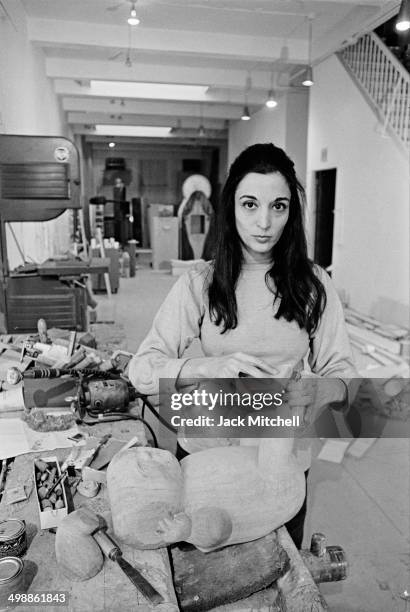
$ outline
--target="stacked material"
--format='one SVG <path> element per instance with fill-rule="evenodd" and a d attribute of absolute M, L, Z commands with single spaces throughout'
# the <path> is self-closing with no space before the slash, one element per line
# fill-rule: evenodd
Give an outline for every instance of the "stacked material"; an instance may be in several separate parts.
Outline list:
<path fill-rule="evenodd" d="M 372 317 L 363 314 L 351 308 L 345 308 L 345 317 L 350 338 L 359 372 L 366 377 L 378 378 L 409 377 L 409 359 L 410 331 L 403 327 L 383 323 Z"/>

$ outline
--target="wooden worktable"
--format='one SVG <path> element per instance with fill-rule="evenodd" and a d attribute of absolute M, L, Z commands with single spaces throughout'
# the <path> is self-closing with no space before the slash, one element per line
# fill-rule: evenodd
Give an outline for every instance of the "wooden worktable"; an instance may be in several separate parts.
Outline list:
<path fill-rule="evenodd" d="M 57 566 L 54 547 L 55 535 L 49 531 L 40 529 L 38 507 L 33 490 L 28 500 L 7 506 L 3 500 L 0 504 L 0 520 L 7 518 L 20 518 L 26 521 L 28 537 L 28 551 L 24 558 L 28 576 L 33 577 L 28 593 L 58 591 L 68 591 L 69 607 L 48 606 L 43 608 L 49 612 L 147 612 L 153 609 L 127 578 L 115 563 L 105 559 L 103 570 L 96 576 L 84 582 L 71 582 L 62 574 Z M 154 608 L 159 612 L 177 612 L 178 608 L 174 591 L 167 550 L 140 551 L 127 546 L 122 546 L 124 558 L 141 571 L 164 597 L 164 603 Z M 126 442 L 136 435 L 145 444 L 145 436 L 142 423 L 134 421 L 123 421 L 118 423 L 101 424 L 88 428 L 92 436 L 101 436 L 109 432 L 112 436 Z M 31 453 L 16 458 L 7 478 L 7 488 L 20 484 L 33 485 L 33 460 L 39 454 Z M 98 496 L 90 500 L 77 493 L 74 498 L 75 508 L 85 505 L 105 516 L 109 511 L 106 486 L 102 488 Z M 63 461 L 71 449 L 61 449 L 40 454 L 44 456 L 56 456 Z M 28 606 L 20 605 L 17 610 L 24 612 L 39 610 L 42 606 Z"/>
<path fill-rule="evenodd" d="M 124 558 L 141 571 L 164 597 L 164 603 L 153 608 L 130 582 L 115 563 L 105 559 L 103 570 L 93 578 L 83 582 L 71 582 L 62 574 L 57 566 L 54 547 L 55 535 L 49 531 L 40 529 L 37 502 L 33 490 L 28 500 L 7 506 L 4 501 L 0 502 L 0 520 L 13 517 L 25 520 L 28 534 L 28 551 L 24 558 L 28 579 L 32 580 L 28 593 L 64 591 L 68 594 L 68 606 L 18 606 L 18 612 L 32 612 L 40 609 L 49 612 L 148 612 L 154 609 L 158 612 L 179 612 L 173 585 L 167 549 L 141 551 L 122 544 Z M 285 610 L 289 612 L 304 612 L 308 609 L 320 612 L 328 609 L 286 530 L 283 526 L 278 532 L 279 540 L 291 559 L 291 571 L 279 583 L 278 588 L 271 588 L 255 594 L 247 599 L 216 608 L 214 612 L 278 612 Z M 118 423 L 99 424 L 87 429 L 91 435 L 100 437 L 107 433 L 125 442 L 136 436 L 145 444 L 145 433 L 141 422 L 123 421 Z M 7 488 L 19 485 L 33 485 L 33 460 L 39 454 L 31 453 L 16 458 L 7 477 Z M 109 507 L 106 487 L 102 487 L 98 496 L 90 500 L 77 493 L 74 498 L 75 508 L 85 505 L 104 516 L 110 524 Z M 54 455 L 63 461 L 71 449 L 60 449 L 41 454 L 43 456 Z"/>

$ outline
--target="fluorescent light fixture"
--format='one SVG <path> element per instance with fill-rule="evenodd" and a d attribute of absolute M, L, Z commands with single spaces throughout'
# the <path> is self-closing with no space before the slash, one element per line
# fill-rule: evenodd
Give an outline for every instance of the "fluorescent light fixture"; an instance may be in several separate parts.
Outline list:
<path fill-rule="evenodd" d="M 171 127 L 147 126 L 114 125 L 110 124 L 105 125 L 103 124 L 97 124 L 95 127 L 95 134 L 110 136 L 126 136 L 133 137 L 131 136 L 150 137 L 164 137 L 170 134 Z"/>
<path fill-rule="evenodd" d="M 91 80 L 89 94 L 97 96 L 105 96 L 111 98 L 135 98 L 152 99 L 205 101 L 207 92 L 209 88 L 208 86 L 185 85 L 156 83 L 117 81 Z"/>
<path fill-rule="evenodd" d="M 400 32 L 406 31 L 410 29 L 410 0 L 402 0 L 399 13 L 397 18 L 396 25 L 396 30 Z"/>

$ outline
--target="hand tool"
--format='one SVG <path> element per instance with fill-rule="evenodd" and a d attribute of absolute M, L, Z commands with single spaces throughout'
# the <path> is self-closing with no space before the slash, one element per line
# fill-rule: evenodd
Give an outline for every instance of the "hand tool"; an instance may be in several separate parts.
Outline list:
<path fill-rule="evenodd" d="M 97 456 L 102 446 L 111 438 L 111 434 L 106 434 L 101 438 L 90 457 L 84 462 L 83 467 L 90 466 L 93 461 Z"/>
<path fill-rule="evenodd" d="M 44 497 L 44 499 L 48 499 L 51 494 L 56 488 L 56 487 L 64 481 L 67 477 L 67 472 L 63 472 L 60 476 L 50 488 Z"/>
<path fill-rule="evenodd" d="M 67 350 L 67 354 L 69 358 L 72 358 L 75 348 L 76 343 L 77 333 L 76 331 L 71 331 L 70 334 L 69 340 L 69 344 Z"/>
<path fill-rule="evenodd" d="M 103 518 L 99 516 L 100 522 L 100 527 L 92 535 L 99 545 L 105 556 L 111 560 L 117 563 L 122 570 L 136 588 L 143 594 L 146 599 L 155 605 L 161 603 L 163 599 L 162 595 L 143 577 L 141 573 L 122 557 L 122 551 L 114 541 L 105 532 L 107 527 Z"/>

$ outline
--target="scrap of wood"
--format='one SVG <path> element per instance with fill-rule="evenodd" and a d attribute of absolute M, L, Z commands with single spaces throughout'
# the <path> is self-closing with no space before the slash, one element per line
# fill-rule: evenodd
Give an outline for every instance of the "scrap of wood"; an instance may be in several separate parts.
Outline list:
<path fill-rule="evenodd" d="M 344 312 L 346 321 L 360 326 L 361 325 L 369 329 L 373 329 L 382 336 L 397 340 L 404 338 L 409 335 L 409 329 L 394 324 L 384 323 L 373 317 L 360 312 L 350 307 L 346 307 Z"/>
<path fill-rule="evenodd" d="M 346 324 L 349 335 L 352 338 L 365 343 L 372 344 L 379 346 L 396 355 L 400 355 L 400 342 L 392 339 L 387 338 L 373 331 L 359 327 L 347 322 Z"/>

